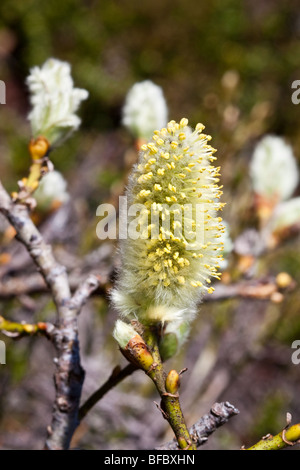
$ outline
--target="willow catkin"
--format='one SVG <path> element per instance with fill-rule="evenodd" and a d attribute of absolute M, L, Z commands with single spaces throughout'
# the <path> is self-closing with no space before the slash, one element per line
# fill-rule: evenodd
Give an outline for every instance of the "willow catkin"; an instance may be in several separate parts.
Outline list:
<path fill-rule="evenodd" d="M 176 321 L 191 321 L 195 314 L 197 303 L 205 292 L 212 293 L 211 278 L 219 278 L 219 263 L 222 256 L 223 245 L 221 239 L 224 228 L 217 213 L 225 205 L 219 201 L 222 193 L 219 183 L 219 167 L 214 166 L 215 156 L 215 149 L 208 144 L 212 137 L 203 133 L 204 126 L 199 123 L 193 131 L 188 125 L 188 120 L 184 118 L 178 123 L 171 121 L 166 128 L 155 131 L 150 142 L 142 146 L 138 162 L 131 175 L 127 192 L 128 206 L 140 208 L 138 217 L 134 210 L 129 212 L 128 237 L 120 242 L 121 266 L 117 282 L 112 294 L 113 303 L 123 318 L 131 319 L 136 318 L 144 324 L 155 324 Z M 136 231 L 131 229 L 138 226 Z"/>

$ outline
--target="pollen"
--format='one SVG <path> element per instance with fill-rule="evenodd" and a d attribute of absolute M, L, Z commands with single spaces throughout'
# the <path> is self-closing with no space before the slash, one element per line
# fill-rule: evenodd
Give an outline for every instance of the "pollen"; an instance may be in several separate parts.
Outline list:
<path fill-rule="evenodd" d="M 149 143 L 148 142 L 147 147 L 150 151 L 150 154 L 156 154 L 158 151 L 157 147 L 153 144 L 155 143 Z"/>
<path fill-rule="evenodd" d="M 175 192 L 176 194 L 176 187 L 174 186 L 170 183 L 169 182 L 168 188 L 171 192 Z"/>
<path fill-rule="evenodd" d="M 162 152 L 160 155 L 161 158 L 168 160 L 170 158 L 170 154 L 167 152 Z"/>
<path fill-rule="evenodd" d="M 202 123 L 198 123 L 196 126 L 195 130 L 198 132 L 202 132 L 205 128 L 205 127 Z"/>
<path fill-rule="evenodd" d="M 138 195 L 140 196 L 138 197 L 142 197 L 141 198 L 149 196 L 151 193 L 151 191 L 149 190 L 141 190 Z"/>
<path fill-rule="evenodd" d="M 192 287 L 202 287 L 203 284 L 199 281 L 191 281 L 190 283 Z"/>
<path fill-rule="evenodd" d="M 162 268 L 160 263 L 155 263 L 153 267 L 154 271 L 159 272 L 160 272 Z"/>
<path fill-rule="evenodd" d="M 183 276 L 177 276 L 177 278 L 176 278 L 179 284 L 184 285 L 185 283 L 185 277 Z"/>
<path fill-rule="evenodd" d="M 153 174 L 154 173 L 150 172 L 148 173 L 147 173 L 143 175 L 141 175 L 138 179 L 138 183 L 140 183 L 140 184 L 145 182 L 151 180 L 153 176 Z"/>
<path fill-rule="evenodd" d="M 184 118 L 183 117 L 180 121 L 180 123 L 179 123 L 181 128 L 183 128 L 187 126 L 188 124 L 188 119 Z"/>

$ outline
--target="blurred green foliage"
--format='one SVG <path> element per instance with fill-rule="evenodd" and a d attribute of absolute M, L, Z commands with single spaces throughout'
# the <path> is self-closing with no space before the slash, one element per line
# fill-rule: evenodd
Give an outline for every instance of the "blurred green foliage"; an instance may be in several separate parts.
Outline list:
<path fill-rule="evenodd" d="M 2 0 L 0 10 L 1 39 L 11 43 L 13 52 L 0 70 L 5 77 L 12 75 L 23 81 L 31 66 L 43 63 L 50 55 L 69 61 L 73 66 L 76 83 L 90 91 L 91 97 L 85 108 L 84 126 L 100 130 L 116 124 L 120 106 L 129 87 L 136 81 L 149 77 L 163 86 L 167 96 L 172 115 L 176 119 L 186 114 L 193 120 L 207 120 L 207 104 L 204 97 L 209 93 L 220 94 L 220 81 L 226 70 L 236 70 L 241 78 L 238 101 L 243 113 L 248 114 L 257 101 L 270 100 L 274 107 L 273 129 L 293 133 L 289 126 L 296 118 L 299 122 L 299 112 L 296 107 L 289 106 L 289 117 L 278 111 L 290 104 L 290 83 L 300 76 L 299 57 L 300 50 L 298 17 L 295 13 L 297 2 L 264 1 L 214 0 L 207 2 L 192 0 L 187 4 L 181 0 L 165 0 L 155 5 L 148 0 L 141 2 L 137 0 L 107 1 L 50 0 L 46 2 L 35 0 L 25 0 L 18 2 Z M 214 119 L 209 125 L 214 128 L 217 124 Z"/>
<path fill-rule="evenodd" d="M 291 139 L 298 158 L 300 114 L 300 108 L 291 103 L 291 83 L 300 77 L 300 65 L 299 16 L 296 1 L 259 0 L 213 0 L 209 2 L 166 0 L 155 5 L 149 0 L 98 1 L 86 0 L 51 0 L 44 2 L 29 0 L 18 2 L 2 0 L 0 7 L 0 76 L 7 84 L 7 105 L 0 108 L 0 133 L 2 142 L 9 148 L 9 157 L 2 151 L 0 171 L 6 171 L 8 182 L 10 173 L 22 177 L 28 163 L 24 158 L 29 129 L 25 119 L 28 108 L 28 96 L 24 81 L 31 67 L 41 64 L 50 56 L 69 61 L 76 85 L 87 89 L 91 96 L 81 107 L 82 127 L 79 134 L 53 154 L 56 168 L 65 172 L 69 170 L 82 153 L 86 152 L 98 133 L 119 130 L 121 109 L 128 89 L 136 82 L 148 78 L 163 87 L 172 120 L 187 116 L 192 125 L 203 121 L 209 133 L 213 135 L 221 162 L 237 163 L 238 153 L 246 151 L 251 142 L 265 132 L 277 133 Z M 237 167 L 237 171 L 230 175 L 232 184 L 245 184 L 241 180 L 246 169 Z M 5 159 L 9 161 L 9 167 L 3 163 Z"/>

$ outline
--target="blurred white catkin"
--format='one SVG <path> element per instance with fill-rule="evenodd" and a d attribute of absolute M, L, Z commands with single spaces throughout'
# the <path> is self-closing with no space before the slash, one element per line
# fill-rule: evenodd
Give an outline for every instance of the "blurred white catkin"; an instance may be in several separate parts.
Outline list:
<path fill-rule="evenodd" d="M 69 63 L 58 60 L 50 57 L 41 67 L 36 66 L 32 68 L 26 81 L 30 94 L 30 98 L 31 110 L 28 116 L 31 126 L 33 138 L 41 136 L 45 137 L 51 145 L 57 144 L 58 142 L 67 138 L 80 127 L 81 119 L 76 114 L 82 101 L 88 99 L 88 92 L 83 89 L 75 88 L 71 74 L 71 68 Z"/>
<path fill-rule="evenodd" d="M 164 127 L 167 123 L 168 115 L 168 111 L 166 101 L 162 89 L 151 81 L 146 79 L 145 81 L 136 83 L 128 92 L 122 112 L 122 123 L 130 132 L 134 137 L 139 138 L 150 139 L 155 129 Z"/>

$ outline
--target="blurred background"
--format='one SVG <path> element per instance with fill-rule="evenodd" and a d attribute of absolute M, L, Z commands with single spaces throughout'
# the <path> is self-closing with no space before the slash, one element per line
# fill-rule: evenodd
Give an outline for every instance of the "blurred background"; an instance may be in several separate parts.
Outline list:
<path fill-rule="evenodd" d="M 242 234 L 257 233 L 259 222 L 249 175 L 249 164 L 256 144 L 266 133 L 281 136 L 292 146 L 297 163 L 300 158 L 300 107 L 291 102 L 293 80 L 300 80 L 300 14 L 298 1 L 282 2 L 278 0 L 213 0 L 209 2 L 170 0 L 154 3 L 148 0 L 99 1 L 51 0 L 44 2 L 25 0 L 21 2 L 2 0 L 0 4 L 0 79 L 6 83 L 6 105 L 0 105 L 0 178 L 8 190 L 15 191 L 17 181 L 28 173 L 30 128 L 27 119 L 29 104 L 25 79 L 31 67 L 43 64 L 47 58 L 53 57 L 70 62 L 75 86 L 87 89 L 90 95 L 79 110 L 83 125 L 74 136 L 50 155 L 56 169 L 62 173 L 67 182 L 70 200 L 59 208 L 54 204 L 49 213 L 35 211 L 34 217 L 48 240 L 54 245 L 56 254 L 76 280 L 81 272 L 100 271 L 108 286 L 112 281 L 113 266 L 117 264 L 116 243 L 99 240 L 96 235 L 96 208 L 100 203 L 116 201 L 124 188 L 128 172 L 136 157 L 136 141 L 121 124 L 122 107 L 127 93 L 134 83 L 147 79 L 162 87 L 167 102 L 170 119 L 188 118 L 191 125 L 203 122 L 215 148 L 222 169 L 223 199 L 227 204 L 224 213 L 233 243 L 239 239 L 239 249 L 231 251 L 222 280 L 223 290 L 242 282 L 257 282 L 258 290 L 250 295 L 241 291 L 202 303 L 189 340 L 181 352 L 168 362 L 168 367 L 189 368 L 182 378 L 182 405 L 187 421 L 190 426 L 217 401 L 231 401 L 241 413 L 213 435 L 203 449 L 235 449 L 252 444 L 268 433 L 278 433 L 283 429 L 287 410 L 292 413 L 294 422 L 300 422 L 299 367 L 291 362 L 291 343 L 300 337 L 298 276 L 300 271 L 299 230 L 292 230 L 274 248 L 253 253 L 253 241 Z M 43 445 L 51 414 L 54 391 L 52 375 L 54 351 L 44 338 L 24 338 L 17 342 L 0 335 L 7 345 L 7 364 L 0 367 L 0 445 L 2 449 L 40 449 Z M 169 439 L 172 435 L 153 402 L 157 398 L 151 383 L 143 373 L 137 372 L 108 394 L 90 413 L 76 432 L 73 445 L 89 449 L 150 449 Z M 3 226 L 0 253 L 0 314 L 12 320 L 31 322 L 55 318 L 54 306 L 49 296 L 36 289 L 19 291 L 9 283 L 26 277 L 36 281 L 34 265 Z M 83 399 L 87 397 L 106 380 L 116 364 L 126 364 L 110 334 L 117 316 L 109 306 L 106 294 L 98 292 L 85 307 L 79 320 L 83 365 L 86 371 Z M 283 272 L 291 277 L 290 283 L 280 283 L 277 275 Z M 273 290 L 261 293 L 260 286 L 273 285 Z"/>

